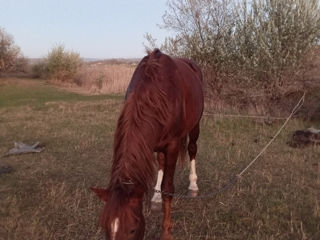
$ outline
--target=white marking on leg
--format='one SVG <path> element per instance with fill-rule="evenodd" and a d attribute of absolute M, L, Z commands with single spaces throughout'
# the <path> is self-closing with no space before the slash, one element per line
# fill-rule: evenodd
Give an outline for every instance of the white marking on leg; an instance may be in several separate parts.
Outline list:
<path fill-rule="evenodd" d="M 156 192 L 155 192 L 151 201 L 157 203 L 161 203 L 162 201 L 161 193 L 157 191 L 161 191 L 161 185 L 163 178 L 163 171 L 161 168 L 158 172 L 158 175 L 157 182 L 154 189 L 156 190 Z"/>
<path fill-rule="evenodd" d="M 312 127 L 307 129 L 309 132 L 317 134 L 320 133 L 320 130 L 316 129 Z"/>
<path fill-rule="evenodd" d="M 197 176 L 196 172 L 195 159 L 192 159 L 190 163 L 190 173 L 189 178 L 190 184 L 188 188 L 190 190 L 194 191 L 198 191 L 199 189 L 197 185 Z"/>
<path fill-rule="evenodd" d="M 119 218 L 115 218 L 115 219 L 116 220 L 112 221 L 111 226 L 111 240 L 115 240 L 116 239 L 116 235 L 119 229 Z"/>

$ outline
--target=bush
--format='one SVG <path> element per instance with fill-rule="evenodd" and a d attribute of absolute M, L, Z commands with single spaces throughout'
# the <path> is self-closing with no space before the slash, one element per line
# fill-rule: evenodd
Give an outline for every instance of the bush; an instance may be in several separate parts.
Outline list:
<path fill-rule="evenodd" d="M 4 29 L 0 28 L 0 75 L 5 72 L 9 71 L 14 66 L 17 59 L 19 57 L 20 51 L 19 47 L 14 44 L 14 41 L 12 36 L 7 33 Z"/>
<path fill-rule="evenodd" d="M 79 54 L 75 52 L 71 51 L 66 51 L 63 45 L 58 45 L 52 49 L 44 60 L 39 63 L 34 65 L 32 70 L 35 77 L 42 77 L 60 81 L 64 81 L 68 80 L 73 79 L 78 70 L 82 63 L 82 61 Z"/>
<path fill-rule="evenodd" d="M 206 75 L 208 94 L 219 95 L 225 94 L 229 96 L 231 92 L 247 97 L 249 90 L 251 95 L 264 95 L 273 99 L 283 96 L 297 86 L 295 81 L 303 79 L 303 69 L 306 61 L 312 61 L 312 51 L 319 42 L 320 36 L 320 7 L 319 0 L 254 0 L 250 1 L 244 0 L 240 1 L 228 0 L 168 0 L 168 9 L 163 17 L 163 23 L 161 27 L 176 33 L 172 37 L 168 37 L 160 48 L 164 51 L 172 55 L 188 57 L 193 59 L 201 65 Z M 155 45 L 154 40 L 151 35 L 145 35 L 151 46 Z"/>
<path fill-rule="evenodd" d="M 40 62 L 33 64 L 31 69 L 32 73 L 32 76 L 35 78 L 47 78 L 48 76 L 47 62 L 45 60 L 41 60 Z"/>
<path fill-rule="evenodd" d="M 253 0 L 249 11 L 244 2 L 243 7 L 238 16 L 237 30 L 235 33 L 235 44 L 237 52 L 235 52 L 237 66 L 243 72 L 247 72 L 251 76 L 249 84 L 253 84 L 260 88 L 264 89 L 268 94 L 275 97 L 283 95 L 288 91 L 291 91 L 294 84 L 297 79 L 302 79 L 302 70 L 306 65 L 306 61 L 312 61 L 312 55 L 309 53 L 317 46 L 320 35 L 320 17 L 319 0 Z"/>
<path fill-rule="evenodd" d="M 23 56 L 19 56 L 16 60 L 10 71 L 14 73 L 30 73 L 30 69 L 29 60 Z"/>

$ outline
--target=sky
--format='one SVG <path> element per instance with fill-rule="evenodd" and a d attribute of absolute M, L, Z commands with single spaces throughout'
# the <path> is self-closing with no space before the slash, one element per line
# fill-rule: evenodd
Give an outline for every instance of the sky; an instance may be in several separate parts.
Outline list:
<path fill-rule="evenodd" d="M 165 12 L 167 0 L 0 0 L 0 27 L 13 36 L 15 42 L 20 48 L 25 57 L 37 58 L 46 56 L 50 49 L 58 44 L 63 44 L 67 50 L 77 51 L 84 58 L 139 58 L 144 56 L 145 52 L 143 42 L 147 42 L 143 37 L 145 33 L 149 33 L 161 43 L 168 34 L 166 30 L 159 28 L 158 24 L 162 24 L 162 17 Z"/>

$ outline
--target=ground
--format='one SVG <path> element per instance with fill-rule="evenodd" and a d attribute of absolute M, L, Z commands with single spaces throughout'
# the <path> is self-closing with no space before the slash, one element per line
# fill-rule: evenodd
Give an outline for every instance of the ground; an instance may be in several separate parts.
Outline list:
<path fill-rule="evenodd" d="M 88 188 L 92 186 L 106 187 L 112 158 L 112 145 L 116 122 L 123 104 L 123 95 L 104 95 L 88 96 L 69 92 L 50 85 L 42 80 L 20 79 L 0 79 L 0 155 L 5 154 L 18 141 L 31 144 L 38 141 L 45 145 L 45 150 L 41 153 L 0 158 L 0 166 L 11 166 L 14 170 L 10 173 L 0 175 L 0 239 L 20 239 L 51 240 L 56 239 L 101 240 L 102 233 L 97 223 L 102 204 Z M 207 199 L 175 199 L 173 206 L 173 234 L 176 239 L 298 239 L 320 239 L 320 147 L 292 148 L 286 144 L 292 131 L 313 126 L 318 127 L 320 122 L 309 122 L 294 118 L 270 147 L 241 178 L 238 183 L 213 198 Z M 226 118 L 207 116 L 202 119 L 197 159 L 199 195 L 213 192 L 220 188 L 243 169 L 259 152 L 272 137 L 281 125 L 281 121 L 268 125 L 248 119 Z M 159 239 L 161 231 L 161 213 L 146 211 L 146 240 Z M 177 169 L 175 183 L 177 193 L 186 192 L 188 185 L 188 170 L 187 165 Z"/>

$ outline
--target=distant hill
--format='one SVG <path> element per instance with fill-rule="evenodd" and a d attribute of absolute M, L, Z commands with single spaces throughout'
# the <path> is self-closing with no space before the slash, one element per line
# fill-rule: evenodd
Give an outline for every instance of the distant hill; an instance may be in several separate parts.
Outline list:
<path fill-rule="evenodd" d="M 86 62 L 91 63 L 108 64 L 136 64 L 142 59 L 134 58 L 127 59 L 123 58 L 114 58 L 110 59 L 102 59 L 94 61 L 94 60 L 89 61 L 83 60 Z"/>
<path fill-rule="evenodd" d="M 140 61 L 140 58 L 127 58 L 129 59 L 123 58 L 112 58 L 108 59 L 98 58 L 82 58 L 83 61 L 89 63 L 97 62 L 106 63 L 106 64 L 109 63 L 117 64 L 126 63 L 128 64 L 137 63 Z M 44 58 L 28 58 L 29 63 L 32 64 L 36 64 L 40 62 Z"/>
<path fill-rule="evenodd" d="M 97 58 L 83 58 L 81 59 L 85 62 L 92 62 L 101 61 L 105 59 Z"/>

